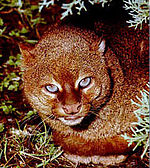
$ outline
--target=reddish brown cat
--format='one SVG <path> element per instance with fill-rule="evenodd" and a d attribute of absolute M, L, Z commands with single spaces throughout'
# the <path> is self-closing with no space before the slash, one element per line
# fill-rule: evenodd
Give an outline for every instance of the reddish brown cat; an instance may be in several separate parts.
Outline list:
<path fill-rule="evenodd" d="M 54 141 L 63 148 L 66 157 L 75 162 L 90 163 L 88 162 L 107 164 L 115 164 L 124 161 L 126 156 L 133 146 L 128 147 L 128 144 L 120 134 L 129 133 L 130 131 L 131 122 L 136 120 L 133 111 L 136 107 L 132 106 L 130 100 L 135 98 L 139 91 L 146 83 L 145 76 L 142 71 L 134 70 L 133 73 L 132 79 L 124 75 L 118 59 L 109 48 L 105 49 L 105 42 L 92 32 L 69 26 L 61 26 L 56 28 L 51 27 L 44 35 L 36 46 L 32 48 L 21 46 L 21 49 L 23 56 L 22 66 L 24 70 L 23 78 L 24 84 L 24 93 L 30 103 L 38 112 L 42 119 L 48 123 L 53 130 Z"/>

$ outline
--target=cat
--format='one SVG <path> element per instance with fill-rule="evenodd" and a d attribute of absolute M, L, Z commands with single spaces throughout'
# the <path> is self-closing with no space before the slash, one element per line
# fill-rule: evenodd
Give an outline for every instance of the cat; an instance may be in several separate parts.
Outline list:
<path fill-rule="evenodd" d="M 137 108 L 131 104 L 131 99 L 135 100 L 135 96 L 139 95 L 139 91 L 144 87 L 147 82 L 146 75 L 141 70 L 135 69 L 131 78 L 127 77 L 129 73 L 124 74 L 120 65 L 119 60 L 108 46 L 103 38 L 97 36 L 93 31 L 66 25 L 62 25 L 58 26 L 50 26 L 49 30 L 45 32 L 40 41 L 33 47 L 24 45 L 20 45 L 21 52 L 23 57 L 22 60 L 24 91 L 24 93 L 27 99 L 33 108 L 37 110 L 41 118 L 52 128 L 53 136 L 55 144 L 60 145 L 64 151 L 64 156 L 75 163 L 83 163 L 87 164 L 91 162 L 95 164 L 114 165 L 125 160 L 128 154 L 135 145 L 128 146 L 128 143 L 121 135 L 125 133 L 130 134 L 131 132 L 130 127 L 132 122 L 137 121 L 137 119 L 133 112 Z"/>

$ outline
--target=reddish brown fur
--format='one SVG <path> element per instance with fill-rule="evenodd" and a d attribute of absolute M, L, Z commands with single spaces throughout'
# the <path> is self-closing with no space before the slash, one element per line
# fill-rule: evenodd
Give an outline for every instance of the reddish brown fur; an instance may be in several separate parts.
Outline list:
<path fill-rule="evenodd" d="M 126 132 L 130 133 L 131 122 L 136 121 L 133 111 L 138 107 L 132 106 L 130 100 L 135 98 L 135 97 L 148 81 L 146 71 L 141 71 L 135 68 L 132 72 L 132 79 L 129 71 L 125 76 L 118 60 L 109 47 L 104 56 L 103 48 L 100 52 L 98 49 L 100 38 L 92 32 L 72 27 L 63 26 L 58 28 L 52 28 L 47 32 L 45 34 L 39 43 L 33 49 L 22 47 L 24 75 L 23 74 L 24 86 L 24 91 L 27 98 L 33 107 L 38 111 L 40 116 L 52 127 L 53 131 L 54 141 L 63 148 L 66 153 L 82 156 L 93 156 L 97 155 L 101 156 L 127 154 L 133 147 L 128 147 L 128 143 L 120 136 Z M 59 118 L 62 117 L 68 122 L 69 121 L 68 117 L 72 117 L 76 116 L 80 118 L 85 117 L 86 118 L 91 107 L 97 108 L 100 107 L 94 118 L 89 118 L 88 123 L 85 127 L 82 125 L 72 127 L 63 123 Z M 90 88 L 85 91 L 75 86 L 80 84 L 76 82 L 85 77 L 92 77 L 90 85 Z M 45 86 L 54 82 L 54 79 L 61 87 L 57 93 L 51 94 L 45 90 Z M 66 108 L 71 111 L 65 112 Z M 51 118 L 52 115 L 55 118 Z"/>
<path fill-rule="evenodd" d="M 104 155 L 127 154 L 133 147 L 133 145 L 131 145 L 128 149 L 128 144 L 124 139 L 123 137 L 118 136 L 106 138 L 102 138 L 98 140 L 91 140 L 75 135 L 71 135 L 73 136 L 68 135 L 68 136 L 54 131 L 53 134 L 55 143 L 59 145 L 61 145 L 64 150 L 64 151 L 68 151 L 76 155 L 83 156 L 90 156 L 97 155 L 106 156 Z"/>

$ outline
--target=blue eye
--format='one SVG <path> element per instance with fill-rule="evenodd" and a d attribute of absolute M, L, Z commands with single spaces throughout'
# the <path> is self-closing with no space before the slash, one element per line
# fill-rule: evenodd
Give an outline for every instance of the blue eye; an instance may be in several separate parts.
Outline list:
<path fill-rule="evenodd" d="M 91 81 L 91 77 L 88 77 L 83 79 L 79 82 L 79 86 L 80 88 L 84 88 L 88 86 L 89 84 L 90 86 Z"/>
<path fill-rule="evenodd" d="M 55 85 L 52 84 L 50 85 L 45 86 L 45 87 L 48 92 L 55 93 L 59 91 L 59 88 Z"/>

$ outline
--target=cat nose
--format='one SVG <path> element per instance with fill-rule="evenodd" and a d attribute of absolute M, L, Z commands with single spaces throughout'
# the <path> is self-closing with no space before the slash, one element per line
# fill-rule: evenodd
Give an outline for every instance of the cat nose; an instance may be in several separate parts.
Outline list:
<path fill-rule="evenodd" d="M 77 113 L 80 112 L 81 107 L 81 103 L 75 103 L 77 104 L 65 105 L 62 107 L 65 113 L 68 114 L 72 114 L 72 115 Z"/>

